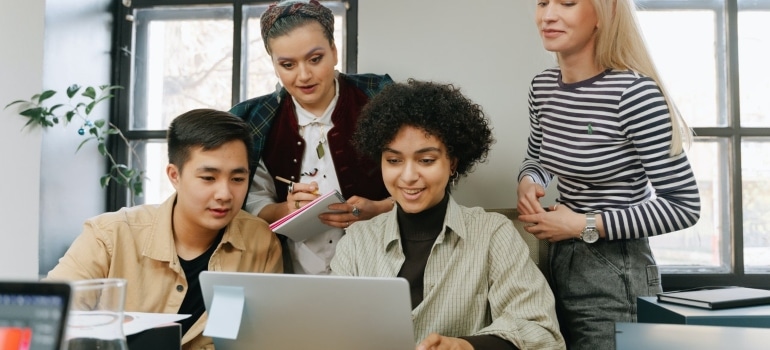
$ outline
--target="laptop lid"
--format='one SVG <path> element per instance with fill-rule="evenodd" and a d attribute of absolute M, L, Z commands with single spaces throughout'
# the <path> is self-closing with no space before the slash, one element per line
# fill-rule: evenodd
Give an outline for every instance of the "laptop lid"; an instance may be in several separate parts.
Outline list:
<path fill-rule="evenodd" d="M 0 281 L 0 350 L 12 349 L 49 350 L 60 349 L 66 324 L 71 292 L 70 285 L 62 282 L 12 281 Z"/>
<path fill-rule="evenodd" d="M 250 349 L 293 350 L 299 349 L 336 350 L 411 350 L 415 348 L 408 281 L 401 278 L 387 278 L 223 272 L 204 271 L 199 276 L 205 304 L 211 315 L 215 310 L 211 310 L 214 286 L 242 287 L 245 300 L 243 314 L 236 339 L 213 338 L 217 350 L 243 350 Z"/>

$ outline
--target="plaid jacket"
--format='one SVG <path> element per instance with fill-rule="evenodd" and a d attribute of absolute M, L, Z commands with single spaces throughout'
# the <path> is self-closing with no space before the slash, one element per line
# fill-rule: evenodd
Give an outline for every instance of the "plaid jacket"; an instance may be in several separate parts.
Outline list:
<path fill-rule="evenodd" d="M 284 87 L 273 93 L 254 98 L 241 102 L 230 109 L 230 113 L 242 118 L 252 125 L 253 131 L 252 171 L 252 176 L 264 148 L 265 141 L 272 125 L 274 117 L 276 116 L 282 99 L 287 93 Z M 370 98 L 381 91 L 385 86 L 393 82 L 389 75 L 363 74 L 354 74 L 348 75 L 340 73 L 337 79 L 345 79 L 362 91 Z"/>

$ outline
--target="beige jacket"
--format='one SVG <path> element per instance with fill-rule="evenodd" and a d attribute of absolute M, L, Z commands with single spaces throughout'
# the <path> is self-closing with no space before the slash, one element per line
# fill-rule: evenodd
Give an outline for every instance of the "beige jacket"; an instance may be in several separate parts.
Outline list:
<path fill-rule="evenodd" d="M 184 299 L 188 286 L 175 249 L 172 227 L 172 212 L 176 194 L 160 205 L 145 205 L 122 209 L 116 212 L 103 214 L 86 221 L 82 233 L 76 239 L 54 269 L 48 273 L 47 279 L 66 280 L 75 280 L 101 278 L 122 278 L 127 279 L 125 310 L 139 312 L 176 313 Z M 277 237 L 270 231 L 267 222 L 241 210 L 228 226 L 219 245 L 210 259 L 208 269 L 212 271 L 261 272 L 282 273 L 281 247 Z M 212 339 L 202 335 L 208 316 L 204 313 L 182 338 L 183 349 L 213 349 Z"/>

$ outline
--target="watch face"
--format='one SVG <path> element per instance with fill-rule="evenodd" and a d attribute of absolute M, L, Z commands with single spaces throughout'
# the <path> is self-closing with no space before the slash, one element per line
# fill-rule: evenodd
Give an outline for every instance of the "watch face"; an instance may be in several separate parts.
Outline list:
<path fill-rule="evenodd" d="M 593 229 L 587 229 L 582 232 L 581 237 L 582 240 L 587 243 L 593 243 L 599 240 L 599 233 L 597 230 Z"/>

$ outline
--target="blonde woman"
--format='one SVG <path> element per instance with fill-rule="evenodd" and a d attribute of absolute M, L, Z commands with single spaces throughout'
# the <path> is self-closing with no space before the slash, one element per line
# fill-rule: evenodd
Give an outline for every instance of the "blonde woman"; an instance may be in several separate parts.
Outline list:
<path fill-rule="evenodd" d="M 562 329 L 570 349 L 614 349 L 614 323 L 636 321 L 636 297 L 651 295 L 661 291 L 660 278 L 647 238 L 693 226 L 700 217 L 700 201 L 696 181 L 682 144 L 690 140 L 690 132 L 662 85 L 639 30 L 631 0 L 587 0 L 557 1 L 537 0 L 536 22 L 545 49 L 555 53 L 559 66 L 541 72 L 532 80 L 529 97 L 530 131 L 527 154 L 520 168 L 517 206 L 528 232 L 553 243 L 550 252 L 551 279 Z M 559 177 L 557 204 L 547 205 L 539 201 L 554 178 Z"/>

